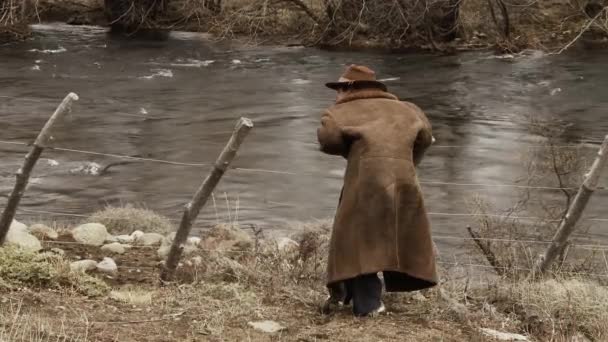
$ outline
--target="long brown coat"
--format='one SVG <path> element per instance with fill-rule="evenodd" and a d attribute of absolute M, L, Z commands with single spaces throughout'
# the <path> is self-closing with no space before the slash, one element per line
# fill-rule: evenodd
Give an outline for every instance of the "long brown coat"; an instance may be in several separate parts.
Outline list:
<path fill-rule="evenodd" d="M 327 154 L 340 155 L 348 159 L 342 195 L 335 218 L 330 245 L 328 264 L 328 285 L 364 274 L 383 272 L 387 291 L 413 291 L 437 285 L 434 252 L 428 219 L 415 168 L 433 139 L 430 124 L 423 112 L 413 104 L 399 101 L 394 95 L 378 90 L 362 90 L 350 94 L 325 111 L 321 119 L 321 126 L 317 132 L 321 150 Z"/>

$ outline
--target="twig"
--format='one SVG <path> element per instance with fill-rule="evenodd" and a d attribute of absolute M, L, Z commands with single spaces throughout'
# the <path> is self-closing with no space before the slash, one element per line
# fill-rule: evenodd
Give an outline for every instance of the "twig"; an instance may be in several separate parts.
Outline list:
<path fill-rule="evenodd" d="M 551 53 L 553 55 L 558 55 L 562 53 L 569 48 L 587 31 L 591 26 L 601 15 L 603 13 L 608 9 L 608 7 L 604 7 L 600 12 L 587 23 L 575 38 L 570 41 L 567 45 L 562 48 L 557 52 Z"/>
<path fill-rule="evenodd" d="M 494 269 L 499 276 L 504 276 L 506 269 L 500 265 L 500 263 L 495 255 L 489 246 L 483 243 L 481 238 L 478 233 L 474 232 L 470 226 L 467 229 L 469 233 L 489 263 Z"/>

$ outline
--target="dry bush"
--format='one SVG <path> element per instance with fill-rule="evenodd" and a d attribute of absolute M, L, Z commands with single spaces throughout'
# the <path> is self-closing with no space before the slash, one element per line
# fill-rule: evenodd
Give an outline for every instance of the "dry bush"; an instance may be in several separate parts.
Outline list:
<path fill-rule="evenodd" d="M 29 8 L 26 7 L 28 3 L 27 0 L 0 0 L 0 43 L 5 41 L 20 40 L 26 38 L 29 34 L 28 22 L 30 13 L 28 13 Z"/>
<path fill-rule="evenodd" d="M 102 210 L 94 213 L 85 222 L 91 222 L 100 223 L 107 227 L 109 233 L 117 235 L 122 234 L 129 234 L 137 230 L 149 233 L 159 233 L 165 235 L 174 230 L 174 226 L 169 219 L 150 210 L 139 208 L 134 208 L 129 206 L 123 207 L 113 207 L 109 206 Z"/>
<path fill-rule="evenodd" d="M 542 340 L 571 341 L 572 337 L 582 334 L 587 338 L 593 341 L 605 341 L 608 337 L 608 288 L 588 279 L 557 279 L 539 281 L 500 282 L 489 288 L 477 293 L 503 313 L 512 316 L 517 322 L 521 330 L 536 336 Z"/>
<path fill-rule="evenodd" d="M 551 188 L 546 190 L 537 188 L 520 190 L 518 203 L 494 216 L 499 211 L 482 198 L 478 197 L 471 200 L 470 205 L 478 223 L 474 228 L 480 238 L 475 242 L 479 248 L 498 274 L 514 278 L 527 277 L 534 266 L 537 258 L 548 246 L 547 241 L 551 241 L 559 225 L 572 201 L 589 165 L 588 155 L 582 146 L 564 146 L 563 136 L 568 126 L 556 120 L 545 121 L 532 121 L 529 126 L 529 130 L 543 139 L 542 144 L 527 151 L 524 157 L 525 174 L 522 180 L 526 186 Z M 602 251 L 590 249 L 576 248 L 575 244 L 565 249 L 558 261 L 552 266 L 552 272 L 559 274 L 596 273 L 603 272 L 604 258 Z M 581 222 L 577 228 L 577 232 L 584 232 L 590 227 Z M 562 195 L 547 199 L 547 194 L 555 195 L 556 191 Z"/>

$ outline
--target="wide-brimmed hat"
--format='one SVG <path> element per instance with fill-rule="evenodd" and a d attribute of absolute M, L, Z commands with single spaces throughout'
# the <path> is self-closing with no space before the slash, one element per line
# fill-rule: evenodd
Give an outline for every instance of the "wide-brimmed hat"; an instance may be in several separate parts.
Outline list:
<path fill-rule="evenodd" d="M 375 88 L 387 91 L 386 85 L 376 80 L 375 72 L 366 66 L 350 65 L 340 77 L 337 82 L 326 83 L 327 87 L 335 90 L 346 89 L 356 89 Z"/>

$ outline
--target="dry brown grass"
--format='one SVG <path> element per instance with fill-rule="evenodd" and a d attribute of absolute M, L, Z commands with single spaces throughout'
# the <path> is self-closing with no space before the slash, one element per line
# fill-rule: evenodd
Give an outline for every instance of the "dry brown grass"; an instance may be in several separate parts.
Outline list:
<path fill-rule="evenodd" d="M 122 207 L 113 207 L 109 206 L 102 210 L 94 213 L 85 221 L 99 223 L 105 225 L 109 233 L 116 235 L 125 234 L 129 234 L 137 230 L 149 233 L 157 233 L 166 234 L 175 230 L 174 226 L 169 219 L 150 210 L 141 208 L 136 208 L 128 206 Z"/>

